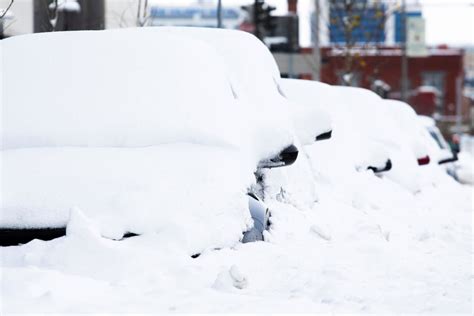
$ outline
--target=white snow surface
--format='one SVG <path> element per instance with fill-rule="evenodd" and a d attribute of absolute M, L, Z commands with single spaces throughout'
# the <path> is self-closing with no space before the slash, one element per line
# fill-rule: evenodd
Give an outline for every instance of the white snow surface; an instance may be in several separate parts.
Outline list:
<path fill-rule="evenodd" d="M 139 89 L 145 96 L 136 97 L 131 87 L 140 87 L 134 80 L 165 78 L 164 74 L 149 71 L 152 52 L 139 51 L 143 58 L 131 57 L 133 64 L 121 63 L 131 76 L 114 73 L 109 80 L 128 81 L 117 89 L 101 84 L 112 95 L 95 100 L 61 81 L 59 85 L 78 97 L 71 102 L 64 91 L 50 90 L 13 91 L 21 82 L 14 74 L 37 76 L 15 59 L 28 53 L 13 50 L 37 47 L 46 64 L 54 62 L 40 43 L 50 44 L 56 39 L 75 45 L 66 34 L 44 34 L 1 41 L 3 94 L 2 101 L 2 222 L 48 220 L 33 211 L 39 206 L 49 210 L 57 223 L 67 223 L 67 236 L 47 242 L 36 240 L 25 245 L 0 248 L 1 313 L 206 313 L 210 312 L 257 313 L 318 313 L 471 315 L 473 298 L 472 245 L 472 187 L 457 183 L 436 163 L 414 169 L 408 163 L 400 167 L 406 178 L 417 178 L 417 190 L 388 176 L 377 175 L 361 167 L 378 143 L 374 140 L 367 141 L 367 132 L 376 130 L 382 141 L 390 140 L 398 121 L 377 98 L 367 92 L 307 82 L 312 94 L 297 100 L 289 93 L 284 79 L 281 87 L 289 101 L 298 106 L 322 108 L 331 115 L 333 139 L 299 147 L 300 153 L 294 166 L 266 171 L 265 202 L 271 211 L 271 226 L 263 242 L 239 244 L 241 233 L 250 223 L 245 192 L 254 180 L 252 173 L 259 159 L 278 150 L 298 133 L 289 126 L 275 126 L 274 139 L 268 140 L 254 128 L 262 119 L 268 128 L 283 121 L 263 111 L 249 116 L 245 109 L 259 111 L 271 105 L 234 98 L 226 78 L 231 77 L 226 58 L 201 40 L 179 40 L 183 34 L 163 39 L 200 57 L 190 62 L 169 67 L 207 67 L 212 75 L 189 72 L 191 77 L 169 78 L 170 83 L 163 81 L 163 97 L 157 92 L 160 86 L 144 83 L 155 90 Z M 174 84 L 180 100 L 191 99 L 192 89 L 202 98 L 188 105 L 227 119 L 222 124 L 203 114 L 178 124 L 167 123 L 167 119 L 179 119 L 188 108 L 180 110 L 181 103 L 170 105 Z M 120 35 L 138 37 L 146 33 L 167 37 L 155 29 L 108 32 L 115 43 L 104 44 L 105 35 L 92 44 L 107 51 L 109 45 L 125 40 Z M 415 155 L 410 143 L 393 140 L 394 148 L 403 147 L 400 154 L 404 159 Z M 128 230 L 143 232 L 141 236 L 120 240 L 121 235 Z M 4 212 L 4 207 L 22 209 L 23 217 Z M 206 90 L 206 82 L 197 79 L 213 80 L 211 86 L 222 84 L 218 90 Z M 163 44 L 163 57 L 182 54 L 179 50 L 168 52 Z M 156 45 L 143 37 L 139 45 Z M 252 50 L 252 43 L 234 50 Z M 345 91 L 353 102 L 343 104 Z M 88 101 L 105 108 L 102 113 Z M 77 32 L 77 40 L 90 33 Z M 201 60 L 210 53 L 212 63 Z M 77 121 L 65 106 L 79 115 Z M 196 259 L 190 257 L 197 251 L 202 253 Z M 111 54 L 111 62 L 118 62 L 118 57 Z M 7 56 L 14 61 L 10 66 L 5 61 Z M 33 62 L 25 61 L 25 65 L 37 67 Z M 373 103 L 381 108 L 372 112 Z M 124 99 L 132 101 L 113 105 Z M 108 116 L 118 107 L 114 117 Z M 43 88 L 52 86 L 42 82 Z"/>

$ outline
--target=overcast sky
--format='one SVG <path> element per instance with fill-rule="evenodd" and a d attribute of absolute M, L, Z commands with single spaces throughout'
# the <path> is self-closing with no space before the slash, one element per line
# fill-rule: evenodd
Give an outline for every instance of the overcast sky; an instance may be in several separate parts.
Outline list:
<path fill-rule="evenodd" d="M 406 0 L 408 4 L 417 2 L 423 5 L 423 15 L 426 20 L 426 40 L 428 44 L 433 45 L 441 44 L 456 45 L 474 45 L 474 0 Z M 303 22 L 300 29 L 301 37 L 301 41 L 303 45 L 308 45 L 310 35 L 308 21 L 309 14 L 312 11 L 314 0 L 298 0 L 300 18 Z M 284 13 L 287 9 L 287 0 L 267 0 L 266 2 L 277 6 L 279 13 Z M 254 0 L 221 0 L 224 6 L 231 5 L 239 5 L 252 3 Z M 174 4 L 196 3 L 198 0 L 177 0 L 169 1 L 151 0 L 159 5 L 161 3 Z M 217 0 L 204 0 L 201 2 L 217 2 Z M 397 0 L 392 0 L 389 2 L 397 2 Z"/>

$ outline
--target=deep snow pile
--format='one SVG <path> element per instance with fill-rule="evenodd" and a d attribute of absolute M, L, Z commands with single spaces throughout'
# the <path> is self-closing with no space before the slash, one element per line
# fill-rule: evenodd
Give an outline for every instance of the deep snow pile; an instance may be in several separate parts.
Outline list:
<path fill-rule="evenodd" d="M 67 236 L 47 242 L 37 240 L 22 246 L 1 248 L 1 312 L 59 313 L 102 312 L 135 312 L 154 313 L 177 312 L 277 312 L 403 313 L 472 314 L 472 188 L 459 185 L 436 164 L 405 170 L 404 179 L 417 178 L 417 191 L 387 176 L 378 176 L 362 167 L 367 160 L 383 158 L 371 155 L 378 142 L 365 139 L 375 124 L 392 128 L 380 134 L 382 140 L 389 139 L 398 124 L 388 112 L 371 110 L 379 100 L 369 93 L 355 90 L 327 89 L 313 98 L 315 106 L 331 109 L 334 137 L 330 140 L 300 147 L 300 155 L 294 166 L 266 171 L 265 202 L 272 210 L 271 227 L 266 234 L 266 242 L 243 244 L 236 243 L 249 221 L 245 192 L 254 180 L 252 173 L 258 160 L 287 144 L 293 133 L 291 126 L 275 126 L 274 132 L 259 133 L 259 118 L 266 127 L 283 122 L 263 110 L 271 104 L 248 104 L 233 95 L 227 61 L 201 39 L 181 41 L 177 32 L 170 41 L 205 59 L 198 51 L 210 54 L 212 62 L 194 58 L 189 64 L 215 64 L 212 76 L 190 73 L 194 79 L 166 77 L 147 70 L 156 66 L 143 61 L 128 70 L 150 80 L 161 78 L 165 90 L 175 87 L 180 99 L 192 99 L 181 90 L 180 79 L 197 92 L 219 79 L 222 90 L 180 108 L 181 104 L 168 107 L 166 96 L 172 97 L 173 91 L 164 91 L 152 105 L 147 103 L 159 91 L 159 84 L 149 86 L 153 91 L 133 91 L 135 76 L 114 76 L 120 90 L 109 88 L 114 101 L 128 100 L 118 110 L 104 98 L 105 113 L 87 105 L 84 95 L 78 94 L 76 106 L 84 106 L 81 121 L 63 108 L 66 95 L 55 91 L 32 93 L 30 98 L 42 96 L 55 101 L 44 104 L 45 113 L 36 108 L 30 117 L 26 105 L 11 106 L 17 101 L 29 98 L 9 89 L 10 97 L 2 100 L 3 116 L 2 135 L 2 207 L 18 207 L 25 213 L 22 222 L 47 219 L 32 211 L 40 207 L 47 209 L 56 223 L 67 223 Z M 396 143 L 394 147 L 404 146 L 403 157 L 416 157 L 409 143 Z M 118 241 L 124 231 L 145 232 L 140 236 Z M 129 30 L 112 34 L 115 41 L 126 41 L 121 36 L 143 31 Z M 195 121 L 185 113 L 195 105 L 202 111 Z M 14 72 L 29 74 L 19 61 Z M 13 221 L 12 213 L 3 213 L 0 220 Z M 359 105 L 364 109 L 351 119 L 350 113 Z M 276 96 L 268 99 L 280 100 L 282 112 L 286 102 Z M 0 43 L 2 52 L 13 39 Z M 28 40 L 17 38 L 22 49 Z M 314 105 L 302 103 L 303 112 Z M 158 37 L 160 30 L 145 30 Z M 149 96 L 135 99 L 135 92 Z M 197 251 L 203 251 L 198 258 L 190 258 Z M 344 112 L 332 106 L 336 104 L 344 106 Z M 113 111 L 115 120 L 105 119 Z M 155 45 L 142 39 L 141 45 Z M 161 123 L 154 127 L 152 117 Z M 51 35 L 36 35 L 43 40 Z M 293 112 L 292 118 L 304 117 Z M 55 135 L 64 128 L 65 134 Z"/>

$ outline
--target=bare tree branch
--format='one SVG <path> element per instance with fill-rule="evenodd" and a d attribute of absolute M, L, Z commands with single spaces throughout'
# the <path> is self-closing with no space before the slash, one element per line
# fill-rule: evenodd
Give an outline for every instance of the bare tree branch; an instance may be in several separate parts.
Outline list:
<path fill-rule="evenodd" d="M 4 18 L 12 6 L 14 2 L 14 0 L 10 0 L 10 2 L 6 9 L 3 10 L 0 14 L 0 19 Z"/>
<path fill-rule="evenodd" d="M 52 9 L 51 6 L 46 3 L 46 4 L 50 25 L 52 28 L 53 33 L 56 29 L 57 22 L 58 18 L 58 0 L 54 0 L 53 3 L 54 3 L 54 7 Z M 51 13 L 52 10 L 52 15 Z"/>
<path fill-rule="evenodd" d="M 139 26 L 142 27 L 146 25 L 149 19 L 148 10 L 148 0 L 139 0 L 138 3 L 137 15 L 137 19 L 136 23 L 138 27 Z"/>

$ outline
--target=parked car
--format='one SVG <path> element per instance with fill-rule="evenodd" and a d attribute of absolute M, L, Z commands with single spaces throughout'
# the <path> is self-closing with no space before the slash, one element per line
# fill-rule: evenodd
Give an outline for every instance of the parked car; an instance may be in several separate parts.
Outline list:
<path fill-rule="evenodd" d="M 282 89 L 284 94 L 294 103 L 302 104 L 307 107 L 312 108 L 320 112 L 327 112 L 330 116 L 336 130 L 333 135 L 339 141 L 350 151 L 353 158 L 353 166 L 357 169 L 370 169 L 377 173 L 390 170 L 392 166 L 392 162 L 384 149 L 364 133 L 368 129 L 364 126 L 365 122 L 357 118 L 365 113 L 362 109 L 367 105 L 361 104 L 359 109 L 351 109 L 355 102 L 365 100 L 350 99 L 345 97 L 347 93 L 352 91 L 351 88 L 344 88 L 332 86 L 320 82 L 294 79 L 282 79 Z M 345 91 L 338 91 L 342 89 Z"/>
<path fill-rule="evenodd" d="M 443 166 L 447 173 L 455 179 L 458 179 L 455 162 L 458 160 L 458 156 L 456 152 L 452 150 L 440 131 L 436 124 L 435 120 L 430 117 L 418 115 L 418 120 L 422 125 L 428 132 L 431 137 L 431 141 L 427 140 L 427 145 L 431 147 L 432 156 L 437 160 L 435 160 L 438 164 Z"/>
<path fill-rule="evenodd" d="M 229 82 L 235 97 L 254 106 L 253 111 L 257 111 L 263 115 L 274 111 L 278 114 L 283 126 L 287 124 L 293 124 L 296 135 L 301 143 L 311 144 L 318 140 L 325 140 L 331 137 L 332 126 L 330 117 L 327 112 L 320 108 L 304 106 L 287 97 L 281 86 L 281 76 L 276 62 L 268 48 L 254 36 L 247 32 L 209 28 L 163 27 L 158 28 L 149 28 L 148 32 L 158 32 L 169 31 L 181 35 L 187 39 L 199 40 L 214 48 L 224 61 Z"/>
<path fill-rule="evenodd" d="M 0 44 L 4 62 L 2 68 L 3 81 L 1 147 L 3 168 L 2 179 L 3 185 L 0 224 L 0 239 L 3 245 L 23 243 L 35 238 L 50 239 L 66 234 L 71 209 L 79 209 L 98 226 L 102 237 L 119 240 L 131 236 L 158 232 L 193 255 L 205 249 L 229 246 L 240 241 L 261 240 L 267 211 L 261 201 L 245 194 L 255 182 L 254 173 L 256 169 L 280 167 L 293 163 L 297 156 L 293 126 L 284 120 L 279 107 L 265 114 L 249 99 L 239 98 L 233 86 L 237 81 L 230 81 L 226 62 L 215 48 L 202 41 L 181 36 L 186 31 L 135 29 L 108 31 L 34 34 L 4 40 Z M 29 53 L 33 48 L 36 56 L 33 60 Z"/>
<path fill-rule="evenodd" d="M 246 32 L 206 28 L 191 28 L 167 27 L 165 28 L 149 28 L 149 32 L 160 32 L 164 30 L 178 33 L 185 39 L 199 40 L 214 48 L 224 61 L 227 73 L 232 90 L 236 98 L 251 106 L 252 117 L 260 117 L 264 118 L 268 115 L 279 120 L 279 126 L 291 125 L 296 146 L 301 149 L 303 145 L 309 145 L 321 140 L 330 139 L 332 131 L 332 125 L 329 115 L 323 110 L 298 104 L 286 97 L 282 88 L 279 69 L 271 53 L 265 45 L 254 36 Z M 313 178 L 306 176 L 311 173 L 311 166 L 305 155 L 301 155 L 297 162 L 289 168 L 275 170 L 261 169 L 256 170 L 256 184 L 251 191 L 262 200 L 270 197 L 274 197 L 282 191 L 294 194 L 294 199 L 309 204 L 317 200 Z M 263 128 L 258 140 L 264 140 L 266 147 L 274 141 L 272 133 L 279 128 L 272 123 L 273 127 L 266 128 L 267 122 L 261 120 L 257 123 Z M 303 181 L 309 189 L 303 192 L 298 189 Z M 257 152 L 262 144 L 254 143 Z"/>

